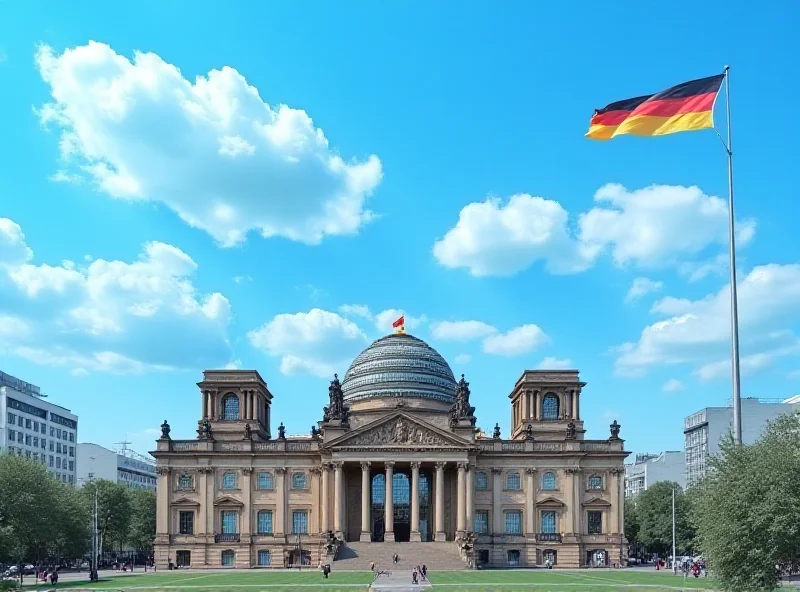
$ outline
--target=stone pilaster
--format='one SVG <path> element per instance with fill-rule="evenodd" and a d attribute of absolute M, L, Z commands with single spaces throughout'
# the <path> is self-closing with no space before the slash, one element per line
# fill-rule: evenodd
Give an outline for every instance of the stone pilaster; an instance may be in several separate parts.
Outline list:
<path fill-rule="evenodd" d="M 526 468 L 527 480 L 526 486 L 525 529 L 525 533 L 530 538 L 535 538 L 536 530 L 535 485 L 536 468 Z"/>
<path fill-rule="evenodd" d="M 334 501 L 334 529 L 337 537 L 343 539 L 345 502 L 343 466 L 343 462 L 334 462 L 334 480 L 335 484 Z"/>
<path fill-rule="evenodd" d="M 475 468 L 474 464 L 467 467 L 466 480 L 466 529 L 469 531 L 474 531 L 474 499 L 473 501 L 474 485 L 473 479 Z"/>
<path fill-rule="evenodd" d="M 360 542 L 371 542 L 370 513 L 371 498 L 370 483 L 370 462 L 364 460 L 361 464 L 362 473 L 361 488 L 361 527 Z"/>
<path fill-rule="evenodd" d="M 411 463 L 412 478 L 411 481 L 411 496 L 410 539 L 411 542 L 421 542 L 421 534 L 419 528 L 419 471 L 421 464 L 418 460 Z"/>
<path fill-rule="evenodd" d="M 446 542 L 446 534 L 444 526 L 444 472 L 445 462 L 437 462 L 435 465 L 435 490 L 436 494 L 435 507 L 435 533 L 434 540 L 437 542 Z"/>
<path fill-rule="evenodd" d="M 491 468 L 492 476 L 492 533 L 496 535 L 503 535 L 505 530 L 503 522 L 502 507 L 502 469 L 498 468 Z"/>
<path fill-rule="evenodd" d="M 276 506 L 276 519 L 274 527 L 274 536 L 277 538 L 285 538 L 286 532 L 286 484 L 285 480 L 286 472 L 286 468 L 275 468 L 276 478 L 276 491 L 277 495 Z"/>
<path fill-rule="evenodd" d="M 330 466 L 327 462 L 322 464 L 321 493 L 321 529 L 323 533 L 325 533 L 330 530 L 329 510 L 330 508 L 329 492 L 330 488 Z"/>
<path fill-rule="evenodd" d="M 393 494 L 393 467 L 395 463 L 392 461 L 386 461 L 385 466 L 386 475 L 385 482 L 385 525 L 384 542 L 395 542 L 393 523 L 394 517 Z"/>
<path fill-rule="evenodd" d="M 321 512 L 318 510 L 322 507 L 321 498 L 321 477 L 322 469 L 319 467 L 313 467 L 310 469 L 311 477 L 311 484 L 312 496 L 316 503 L 316 510 L 313 508 L 309 517 L 309 534 L 318 535 L 322 532 L 320 516 Z"/>
<path fill-rule="evenodd" d="M 241 541 L 249 545 L 251 540 L 250 536 L 252 531 L 252 524 L 251 497 L 252 481 L 251 477 L 252 473 L 252 468 L 245 468 L 242 470 L 243 476 L 243 504 L 241 520 Z"/>
<path fill-rule="evenodd" d="M 459 462 L 457 465 L 457 503 L 456 530 L 460 533 L 466 531 L 466 475 L 467 463 L 463 462 Z"/>

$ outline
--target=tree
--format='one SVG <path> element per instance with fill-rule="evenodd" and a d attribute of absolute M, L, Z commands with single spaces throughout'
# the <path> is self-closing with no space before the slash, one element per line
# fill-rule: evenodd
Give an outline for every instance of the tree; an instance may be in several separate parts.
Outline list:
<path fill-rule="evenodd" d="M 624 501 L 624 532 L 629 544 L 634 545 L 638 543 L 639 526 L 636 501 L 636 498 L 626 498 Z"/>
<path fill-rule="evenodd" d="M 90 510 L 79 490 L 70 485 L 56 483 L 58 511 L 55 520 L 55 531 L 48 543 L 48 555 L 72 559 L 81 557 L 89 550 L 91 515 Z"/>
<path fill-rule="evenodd" d="M 637 518 L 638 528 L 637 536 L 638 542 L 647 546 L 650 550 L 662 554 L 672 554 L 672 491 L 675 490 L 675 502 L 676 544 L 678 552 L 690 549 L 694 536 L 694 528 L 690 518 L 689 500 L 678 484 L 671 482 L 657 482 L 637 496 L 635 513 Z"/>
<path fill-rule="evenodd" d="M 779 575 L 777 567 L 796 570 L 800 564 L 800 452 L 800 413 L 796 412 L 781 417 L 767 427 L 762 438 L 753 445 L 736 445 L 730 437 L 722 443 L 720 454 L 711 458 L 709 475 L 701 482 L 695 500 L 695 510 L 700 544 L 707 561 L 717 580 L 730 592 L 771 591 L 778 587 Z"/>
<path fill-rule="evenodd" d="M 87 507 L 93 508 L 95 501 L 95 492 L 97 492 L 98 510 L 98 529 L 99 535 L 98 548 L 102 551 L 110 549 L 111 545 L 120 545 L 125 544 L 128 534 L 131 511 L 131 506 L 127 488 L 122 485 L 106 480 L 95 480 L 85 485 L 82 491 Z"/>
<path fill-rule="evenodd" d="M 149 552 L 152 548 L 155 537 L 156 525 L 156 493 L 146 490 L 131 490 L 129 494 L 131 499 L 131 515 L 128 536 L 128 543 L 138 551 Z"/>

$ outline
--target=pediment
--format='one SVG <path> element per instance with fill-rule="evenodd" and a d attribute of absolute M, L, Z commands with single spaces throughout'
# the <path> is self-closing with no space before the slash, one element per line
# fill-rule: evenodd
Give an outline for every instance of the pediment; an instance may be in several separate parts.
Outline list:
<path fill-rule="evenodd" d="M 377 447 L 391 449 L 428 448 L 456 448 L 460 449 L 474 447 L 473 443 L 403 412 L 397 412 L 384 417 L 329 442 L 326 446 L 335 448 L 344 447 Z"/>
<path fill-rule="evenodd" d="M 242 507 L 244 504 L 240 501 L 234 498 L 227 496 L 222 497 L 218 498 L 214 501 L 214 506 L 231 506 Z"/>
<path fill-rule="evenodd" d="M 603 499 L 598 497 L 594 497 L 587 501 L 583 502 L 582 506 L 605 507 L 609 507 L 613 504 Z"/>
<path fill-rule="evenodd" d="M 177 499 L 171 502 L 171 505 L 190 506 L 200 506 L 199 502 L 185 497 Z"/>
<path fill-rule="evenodd" d="M 567 506 L 562 501 L 556 498 L 552 497 L 548 497 L 536 503 L 537 506 L 551 507 L 555 507 L 562 508 Z"/>

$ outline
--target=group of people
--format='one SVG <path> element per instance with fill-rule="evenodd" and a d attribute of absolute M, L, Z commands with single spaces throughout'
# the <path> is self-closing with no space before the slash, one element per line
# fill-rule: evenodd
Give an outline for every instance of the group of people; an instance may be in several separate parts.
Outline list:
<path fill-rule="evenodd" d="M 421 566 L 417 565 L 412 572 L 412 581 L 414 585 L 418 584 L 420 577 L 422 581 L 427 581 L 427 568 L 425 564 Z"/>
<path fill-rule="evenodd" d="M 427 581 L 427 566 L 424 564 L 413 567 L 412 574 L 412 580 L 413 584 L 418 584 L 420 580 Z M 391 576 L 391 571 L 382 570 L 376 571 L 375 562 L 370 562 L 370 569 L 375 575 L 376 580 L 381 575 Z M 399 561 L 399 556 L 395 553 L 392 558 L 392 563 L 396 565 Z"/>
<path fill-rule="evenodd" d="M 48 570 L 43 568 L 38 574 L 38 579 L 43 582 L 47 582 L 49 578 L 49 580 L 52 585 L 56 585 L 59 577 L 57 569 Z"/>

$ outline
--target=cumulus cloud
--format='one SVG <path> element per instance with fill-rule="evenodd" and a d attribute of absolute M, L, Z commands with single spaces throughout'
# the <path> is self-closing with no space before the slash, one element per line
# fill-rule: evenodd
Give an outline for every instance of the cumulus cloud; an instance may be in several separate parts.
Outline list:
<path fill-rule="evenodd" d="M 657 365 L 693 364 L 698 378 L 709 379 L 725 375 L 730 356 L 730 287 L 726 286 L 717 292 L 697 300 L 667 297 L 653 305 L 652 312 L 669 317 L 646 326 L 637 341 L 626 343 L 617 348 L 616 370 L 618 374 L 636 376 L 644 374 L 650 367 Z M 798 339 L 792 329 L 800 316 L 800 264 L 770 264 L 756 267 L 739 282 L 739 314 L 743 372 L 753 372 L 768 366 L 776 357 L 790 355 L 796 351 Z"/>
<path fill-rule="evenodd" d="M 252 345 L 272 357 L 279 357 L 281 361 L 281 372 L 288 375 L 304 373 L 320 377 L 330 377 L 335 373 L 344 373 L 352 360 L 369 342 L 367 335 L 353 322 L 333 312 L 316 308 L 306 312 L 291 314 L 279 314 L 259 328 L 248 333 L 248 339 Z"/>
<path fill-rule="evenodd" d="M 110 198 L 162 202 L 187 223 L 208 233 L 224 247 L 242 243 L 249 231 L 257 231 L 264 237 L 278 236 L 315 245 L 327 236 L 353 234 L 374 216 L 364 204 L 382 178 L 382 165 L 377 156 L 346 161 L 332 149 L 326 136 L 305 111 L 284 105 L 268 105 L 238 71 L 228 66 L 187 81 L 179 69 L 153 53 L 134 52 L 133 60 L 118 54 L 106 44 L 92 42 L 57 53 L 45 44 L 36 53 L 37 68 L 53 99 L 38 110 L 42 124 L 58 131 L 64 168 L 55 174 L 56 181 L 75 182 L 79 177 L 88 179 Z"/>
<path fill-rule="evenodd" d="M 0 351 L 42 364 L 67 367 L 76 375 L 92 372 L 140 372 L 153 369 L 193 368 L 219 365 L 230 359 L 227 331 L 230 319 L 229 301 L 220 293 L 199 295 L 191 279 L 197 269 L 196 263 L 177 247 L 159 242 L 146 243 L 139 259 L 133 262 L 94 260 L 84 267 L 67 260 L 57 265 L 37 264 L 20 226 L 10 219 L 0 219 L 0 317 Z"/>
<path fill-rule="evenodd" d="M 395 328 L 391 325 L 401 317 L 404 317 L 405 327 L 407 331 L 413 331 L 423 326 L 428 321 L 427 316 L 423 314 L 418 316 L 411 315 L 407 313 L 402 309 L 387 309 L 377 313 L 373 313 L 367 305 L 359 304 L 346 304 L 339 307 L 339 312 L 344 316 L 348 318 L 356 318 L 365 319 L 371 321 L 378 332 L 384 334 L 392 332 Z"/>
<path fill-rule="evenodd" d="M 546 357 L 539 363 L 538 368 L 543 370 L 568 369 L 572 369 L 572 360 L 568 359 L 559 359 L 555 357 L 550 356 Z"/>
<path fill-rule="evenodd" d="M 548 338 L 544 332 L 535 324 L 528 324 L 517 327 L 503 333 L 493 326 L 476 320 L 469 320 L 465 321 L 442 321 L 432 325 L 432 333 L 434 338 L 444 341 L 450 341 L 463 342 L 481 340 L 483 353 L 505 356 L 515 356 L 529 352 L 547 342 Z"/>
<path fill-rule="evenodd" d="M 662 390 L 665 392 L 675 392 L 684 390 L 685 388 L 684 384 L 680 380 L 676 379 L 670 379 L 663 385 Z"/>
<path fill-rule="evenodd" d="M 467 364 L 471 361 L 472 357 L 468 354 L 459 354 L 454 358 L 454 362 L 458 364 Z"/>
<path fill-rule="evenodd" d="M 650 293 L 657 292 L 663 288 L 663 282 L 659 281 L 655 281 L 644 277 L 638 277 L 633 280 L 632 284 L 627 293 L 625 298 L 625 302 L 628 303 L 635 301 Z"/>
<path fill-rule="evenodd" d="M 696 280 L 716 270 L 718 259 L 709 259 L 709 251 L 727 246 L 727 206 L 725 200 L 704 194 L 698 187 L 668 186 L 658 185 L 631 191 L 618 184 L 609 184 L 599 188 L 594 197 L 597 206 L 577 216 L 575 228 L 571 228 L 568 212 L 556 201 L 524 194 L 513 195 L 505 204 L 498 198 L 468 204 L 461 210 L 456 225 L 434 244 L 433 253 L 439 264 L 449 268 L 466 268 L 473 276 L 507 276 L 515 274 L 542 260 L 547 270 L 553 274 L 576 273 L 589 269 L 603 253 L 608 253 L 617 266 L 653 269 L 678 266 L 686 276 Z M 738 221 L 738 241 L 743 247 L 755 234 L 755 222 L 751 220 Z"/>

